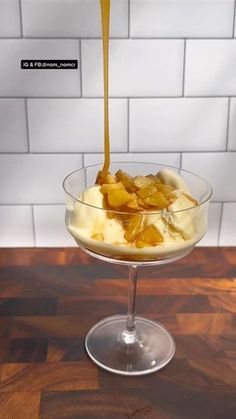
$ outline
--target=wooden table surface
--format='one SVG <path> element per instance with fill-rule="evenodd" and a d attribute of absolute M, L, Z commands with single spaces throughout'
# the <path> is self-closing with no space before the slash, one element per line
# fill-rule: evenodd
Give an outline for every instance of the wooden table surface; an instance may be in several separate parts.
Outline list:
<path fill-rule="evenodd" d="M 1 419 L 71 418 L 102 419 L 140 418 L 151 419 L 236 419 L 236 248 L 197 248 L 187 257 L 173 264 L 141 269 L 138 287 L 137 314 L 161 321 L 174 336 L 177 346 L 175 357 L 167 367 L 151 375 L 137 378 L 113 375 L 100 369 L 89 360 L 84 349 L 84 335 L 94 323 L 106 316 L 126 312 L 127 298 L 127 268 L 95 261 L 76 249 L 0 249 L 0 415 Z"/>

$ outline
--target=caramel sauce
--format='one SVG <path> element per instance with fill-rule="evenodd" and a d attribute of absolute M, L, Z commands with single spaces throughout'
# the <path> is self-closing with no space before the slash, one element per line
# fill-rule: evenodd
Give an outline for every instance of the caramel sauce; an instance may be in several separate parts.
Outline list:
<path fill-rule="evenodd" d="M 113 176 L 109 173 L 110 163 L 110 147 L 109 124 L 109 98 L 108 100 L 109 92 L 109 40 L 110 18 L 110 0 L 100 0 L 100 4 L 102 27 L 103 62 L 104 103 L 104 161 L 102 169 L 97 176 L 96 183 L 107 186 L 116 184 L 117 179 L 109 179 Z M 141 230 L 140 221 L 134 213 L 144 208 L 140 208 L 136 205 L 132 210 L 131 206 L 131 219 L 124 224 L 126 232 L 125 234 L 131 237 L 126 237 L 128 242 L 127 245 L 133 247 L 141 248 L 154 246 L 163 242 L 163 237 L 157 228 L 153 224 Z M 131 260 L 140 261 L 154 260 L 158 257 L 147 259 L 147 255 L 120 256 L 114 256 L 111 257 L 122 260 Z M 100 233 L 91 237 L 98 241 L 104 241 L 104 236 Z M 112 211 L 107 213 L 109 218 L 115 217 Z M 130 194 L 126 191 L 122 190 L 118 191 L 118 195 L 123 193 Z M 134 245 L 133 240 L 138 237 L 138 241 Z M 125 211 L 129 211 L 129 207 L 125 207 Z M 106 193 L 104 196 L 107 202 L 107 198 Z M 144 177 L 140 177 L 143 182 Z M 132 234 L 135 235 L 132 240 Z M 118 176 L 118 175 L 120 171 L 115 175 Z M 136 191 L 137 187 L 133 189 Z M 140 188 L 144 185 L 139 186 Z"/>
<path fill-rule="evenodd" d="M 102 170 L 102 175 L 106 175 L 109 171 L 110 163 L 110 149 L 109 126 L 109 107 L 108 96 L 109 88 L 108 84 L 109 80 L 108 78 L 109 66 L 109 37 L 110 15 L 110 0 L 100 0 L 101 15 L 102 21 L 102 30 L 103 52 L 103 67 L 104 89 L 104 162 Z"/>

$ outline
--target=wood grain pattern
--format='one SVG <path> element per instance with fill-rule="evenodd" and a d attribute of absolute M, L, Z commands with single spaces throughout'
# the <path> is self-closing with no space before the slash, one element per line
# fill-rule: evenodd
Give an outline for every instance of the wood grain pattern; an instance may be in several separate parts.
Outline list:
<path fill-rule="evenodd" d="M 40 406 L 40 396 L 41 396 L 40 392 L 33 392 L 33 390 L 30 394 L 30 398 L 28 392 L 24 392 L 4 393 L 0 394 L 0 404 L 1 408 L 0 417 L 6 419 L 23 419 L 21 418 L 30 419 L 37 419 Z"/>
<path fill-rule="evenodd" d="M 96 389 L 98 388 L 98 372 L 94 365 L 88 361 L 84 362 L 79 362 L 39 363 L 3 364 L 0 387 L 0 392 L 9 392 L 49 390 L 61 390 Z"/>
<path fill-rule="evenodd" d="M 177 347 L 174 359 L 166 368 L 149 376 L 129 378 L 110 374 L 96 367 L 88 358 L 84 349 L 84 338 L 87 331 L 99 320 L 108 315 L 126 312 L 127 296 L 127 272 L 124 267 L 107 264 L 91 258 L 76 248 L 66 249 L 0 249 L 0 419 L 77 419 L 122 419 L 129 418 L 162 419 L 235 419 L 236 415 L 236 248 L 197 248 L 187 257 L 173 264 L 141 269 L 138 285 L 137 310 L 138 314 L 163 323 L 174 335 Z"/>

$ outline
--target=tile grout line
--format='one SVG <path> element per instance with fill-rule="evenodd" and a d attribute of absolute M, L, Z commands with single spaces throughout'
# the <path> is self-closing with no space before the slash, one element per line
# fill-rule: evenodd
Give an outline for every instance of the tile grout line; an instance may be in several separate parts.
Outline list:
<path fill-rule="evenodd" d="M 224 202 L 221 202 L 220 216 L 219 223 L 218 231 L 217 240 L 217 246 L 219 246 L 220 240 L 221 231 L 222 225 L 223 216 Z"/>
<path fill-rule="evenodd" d="M 185 77 L 186 61 L 186 51 L 187 43 L 185 38 L 184 42 L 183 59 L 183 70 L 182 87 L 182 97 L 184 97 L 185 91 Z"/>
<path fill-rule="evenodd" d="M 131 3 L 130 4 L 131 0 L 128 0 L 128 39 L 130 39 L 130 17 Z"/>
<path fill-rule="evenodd" d="M 31 152 L 30 143 L 29 126 L 28 108 L 28 102 L 26 97 L 25 100 L 25 107 L 26 117 L 25 115 L 26 119 L 26 129 L 27 137 L 28 153 L 30 153 Z"/>
<path fill-rule="evenodd" d="M 66 205 L 62 202 L 58 203 L 53 202 L 41 203 L 37 202 L 39 203 L 0 203 L 0 207 L 11 206 L 11 207 L 24 206 L 62 206 Z M 236 204 L 236 200 L 231 200 L 233 201 L 211 201 L 210 204 Z M 102 162 L 101 163 L 102 165 Z"/>
<path fill-rule="evenodd" d="M 22 204 L 23 203 L 11 204 L 13 203 L 3 204 L 1 202 L 0 207 L 32 207 L 30 206 L 37 207 L 41 207 L 55 206 L 62 206 L 66 204 L 61 202 L 60 203 L 52 202 L 40 203 L 42 202 L 33 202 L 29 203 L 29 201 L 26 205 L 26 203 Z"/>
<path fill-rule="evenodd" d="M 80 83 L 80 95 L 82 99 L 83 95 L 83 91 L 82 74 L 82 43 L 80 38 L 79 43 L 79 61 L 80 61 L 79 65 L 79 69 L 80 75 L 79 73 Z"/>
<path fill-rule="evenodd" d="M 133 40 L 150 41 L 148 40 L 157 41 L 182 41 L 186 39 L 193 41 L 212 41 L 217 40 L 215 41 L 225 40 L 234 41 L 235 39 L 231 36 L 211 37 L 188 37 L 184 36 L 170 37 L 162 36 L 164 37 L 131 37 L 130 39 Z M 102 40 L 102 36 L 90 36 L 92 37 L 84 36 L 80 36 L 78 33 L 78 36 L 59 36 L 55 37 L 45 36 L 27 36 L 23 38 L 26 40 L 78 40 L 78 39 L 91 41 L 90 40 L 98 41 L 97 40 Z M 125 41 L 129 40 L 128 36 L 111 36 L 110 39 L 116 41 L 116 40 L 121 41 Z M 2 37 L 3 40 L 20 39 L 16 36 L 8 37 Z"/>
<path fill-rule="evenodd" d="M 235 17 L 236 13 L 236 0 L 234 2 L 233 18 L 233 27 L 232 38 L 234 38 L 235 29 L 235 25 L 236 15 Z"/>
<path fill-rule="evenodd" d="M 214 40 L 218 41 L 223 40 L 227 40 L 232 41 L 232 37 L 231 35 L 227 36 L 223 36 L 219 37 L 220 36 L 212 37 L 207 36 L 205 37 L 189 37 L 185 35 L 180 35 L 175 37 L 171 36 L 170 37 L 166 36 L 161 36 L 157 37 L 153 36 L 148 37 L 142 36 L 131 37 L 130 39 L 135 40 L 140 40 L 147 41 L 152 40 L 160 41 L 164 40 L 164 41 L 168 40 L 173 41 L 180 41 L 186 39 L 192 41 L 214 41 Z M 118 40 L 124 40 L 128 38 L 123 37 L 114 37 L 111 39 Z M 89 38 L 81 37 L 84 39 L 88 39 L 88 40 L 92 39 L 96 40 L 100 38 L 92 37 L 94 38 Z"/>
<path fill-rule="evenodd" d="M 179 166 L 180 164 L 180 169 L 182 169 L 182 162 L 183 158 L 183 154 L 181 151 L 180 156 L 180 162 Z"/>
<path fill-rule="evenodd" d="M 36 234 L 35 223 L 34 208 L 34 204 L 29 205 L 31 206 L 31 212 L 32 220 L 33 236 L 34 247 L 36 247 Z"/>
<path fill-rule="evenodd" d="M 128 97 L 127 102 L 127 151 L 129 154 L 130 150 L 130 100 Z"/>
<path fill-rule="evenodd" d="M 226 144 L 225 151 L 228 151 L 229 143 L 229 135 L 230 119 L 230 113 L 231 101 L 229 97 L 228 100 L 228 113 L 227 118 L 226 133 Z"/>
<path fill-rule="evenodd" d="M 151 100 L 155 99 L 158 100 L 166 99 L 178 100 L 183 99 L 181 95 L 175 95 L 157 96 L 159 95 L 151 96 L 152 95 L 146 96 L 138 96 L 140 95 L 132 96 L 111 96 L 110 94 L 109 99 L 116 100 L 134 99 Z M 184 97 L 184 99 L 193 99 L 199 100 L 204 99 L 217 99 L 236 98 L 236 94 L 234 95 L 203 95 L 199 96 L 195 95 L 188 95 Z M 53 100 L 60 99 L 68 99 L 75 100 L 82 99 L 81 96 L 72 96 L 68 95 L 62 96 L 46 96 L 27 96 L 27 99 L 39 99 L 37 100 L 45 99 L 49 99 Z M 24 99 L 26 96 L 7 95 L 9 96 L 1 95 L 0 99 Z M 91 95 L 89 96 L 83 96 L 83 99 L 89 100 L 98 99 L 103 99 L 103 96 L 99 95 L 95 96 Z"/>
<path fill-rule="evenodd" d="M 33 155 L 44 155 L 48 156 L 53 155 L 73 155 L 76 153 L 79 155 L 85 154 L 94 155 L 98 155 L 103 153 L 103 152 L 102 148 L 101 151 L 94 152 L 92 151 L 79 151 L 77 150 L 69 152 L 61 151 L 54 151 L 46 152 L 48 151 L 32 152 L 29 154 Z M 151 154 L 155 155 L 162 154 L 179 154 L 181 153 L 179 150 L 171 151 L 167 150 L 157 151 L 152 149 L 152 150 L 139 151 L 131 150 L 133 151 L 129 154 Z M 185 154 L 213 154 L 226 153 L 226 151 L 224 150 L 202 150 L 198 149 L 200 150 L 191 150 L 181 151 Z M 9 155 L 10 156 L 14 155 L 19 156 L 24 155 L 29 153 L 21 152 L 0 152 L 0 156 L 5 156 Z M 126 151 L 112 151 L 111 154 L 128 154 L 128 152 Z M 236 150 L 232 150 L 229 154 L 236 154 Z"/>
<path fill-rule="evenodd" d="M 83 152 L 81 158 L 82 156 L 82 168 L 84 168 L 84 165 L 85 157 Z"/>
<path fill-rule="evenodd" d="M 19 10 L 20 24 L 21 38 L 23 38 L 23 21 L 22 6 L 22 1 L 20 0 L 18 0 Z M 10 39 L 12 38 L 7 38 Z"/>

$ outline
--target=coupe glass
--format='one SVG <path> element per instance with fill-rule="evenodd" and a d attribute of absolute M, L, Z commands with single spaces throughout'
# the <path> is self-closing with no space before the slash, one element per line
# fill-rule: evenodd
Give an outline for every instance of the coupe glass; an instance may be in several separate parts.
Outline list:
<path fill-rule="evenodd" d="M 90 220 L 98 222 L 109 217 L 110 230 L 116 231 L 116 223 L 113 229 L 112 224 L 117 217 L 121 218 L 123 224 L 128 223 L 131 214 L 103 209 L 92 205 L 87 204 L 80 200 L 81 192 L 94 185 L 96 177 L 101 165 L 89 166 L 69 174 L 65 179 L 63 185 L 66 196 L 66 225 L 69 231 L 76 241 L 79 247 L 89 254 L 101 260 L 127 266 L 129 271 L 128 315 L 120 314 L 105 318 L 96 324 L 88 333 L 85 340 L 85 347 L 90 358 L 99 366 L 111 372 L 128 376 L 149 374 L 162 368 L 169 363 L 175 353 L 175 344 L 171 335 L 162 324 L 135 315 L 135 308 L 137 277 L 138 266 L 147 266 L 158 265 L 175 261 L 189 254 L 196 244 L 204 235 L 207 228 L 208 206 L 212 191 L 210 184 L 200 177 L 190 172 L 173 167 L 149 163 L 123 162 L 111 163 L 110 172 L 114 173 L 121 169 L 133 176 L 155 174 L 162 169 L 169 169 L 180 175 L 186 182 L 194 198 L 198 200 L 199 205 L 186 209 L 173 212 L 164 211 L 165 223 L 171 222 L 173 216 L 177 222 L 184 215 L 184 222 L 193 229 L 192 236 L 188 239 L 175 244 L 171 243 L 152 247 L 147 247 L 140 249 L 119 244 L 110 244 L 88 237 L 83 229 Z M 142 213 L 149 225 L 157 218 L 163 215 L 162 211 Z"/>

